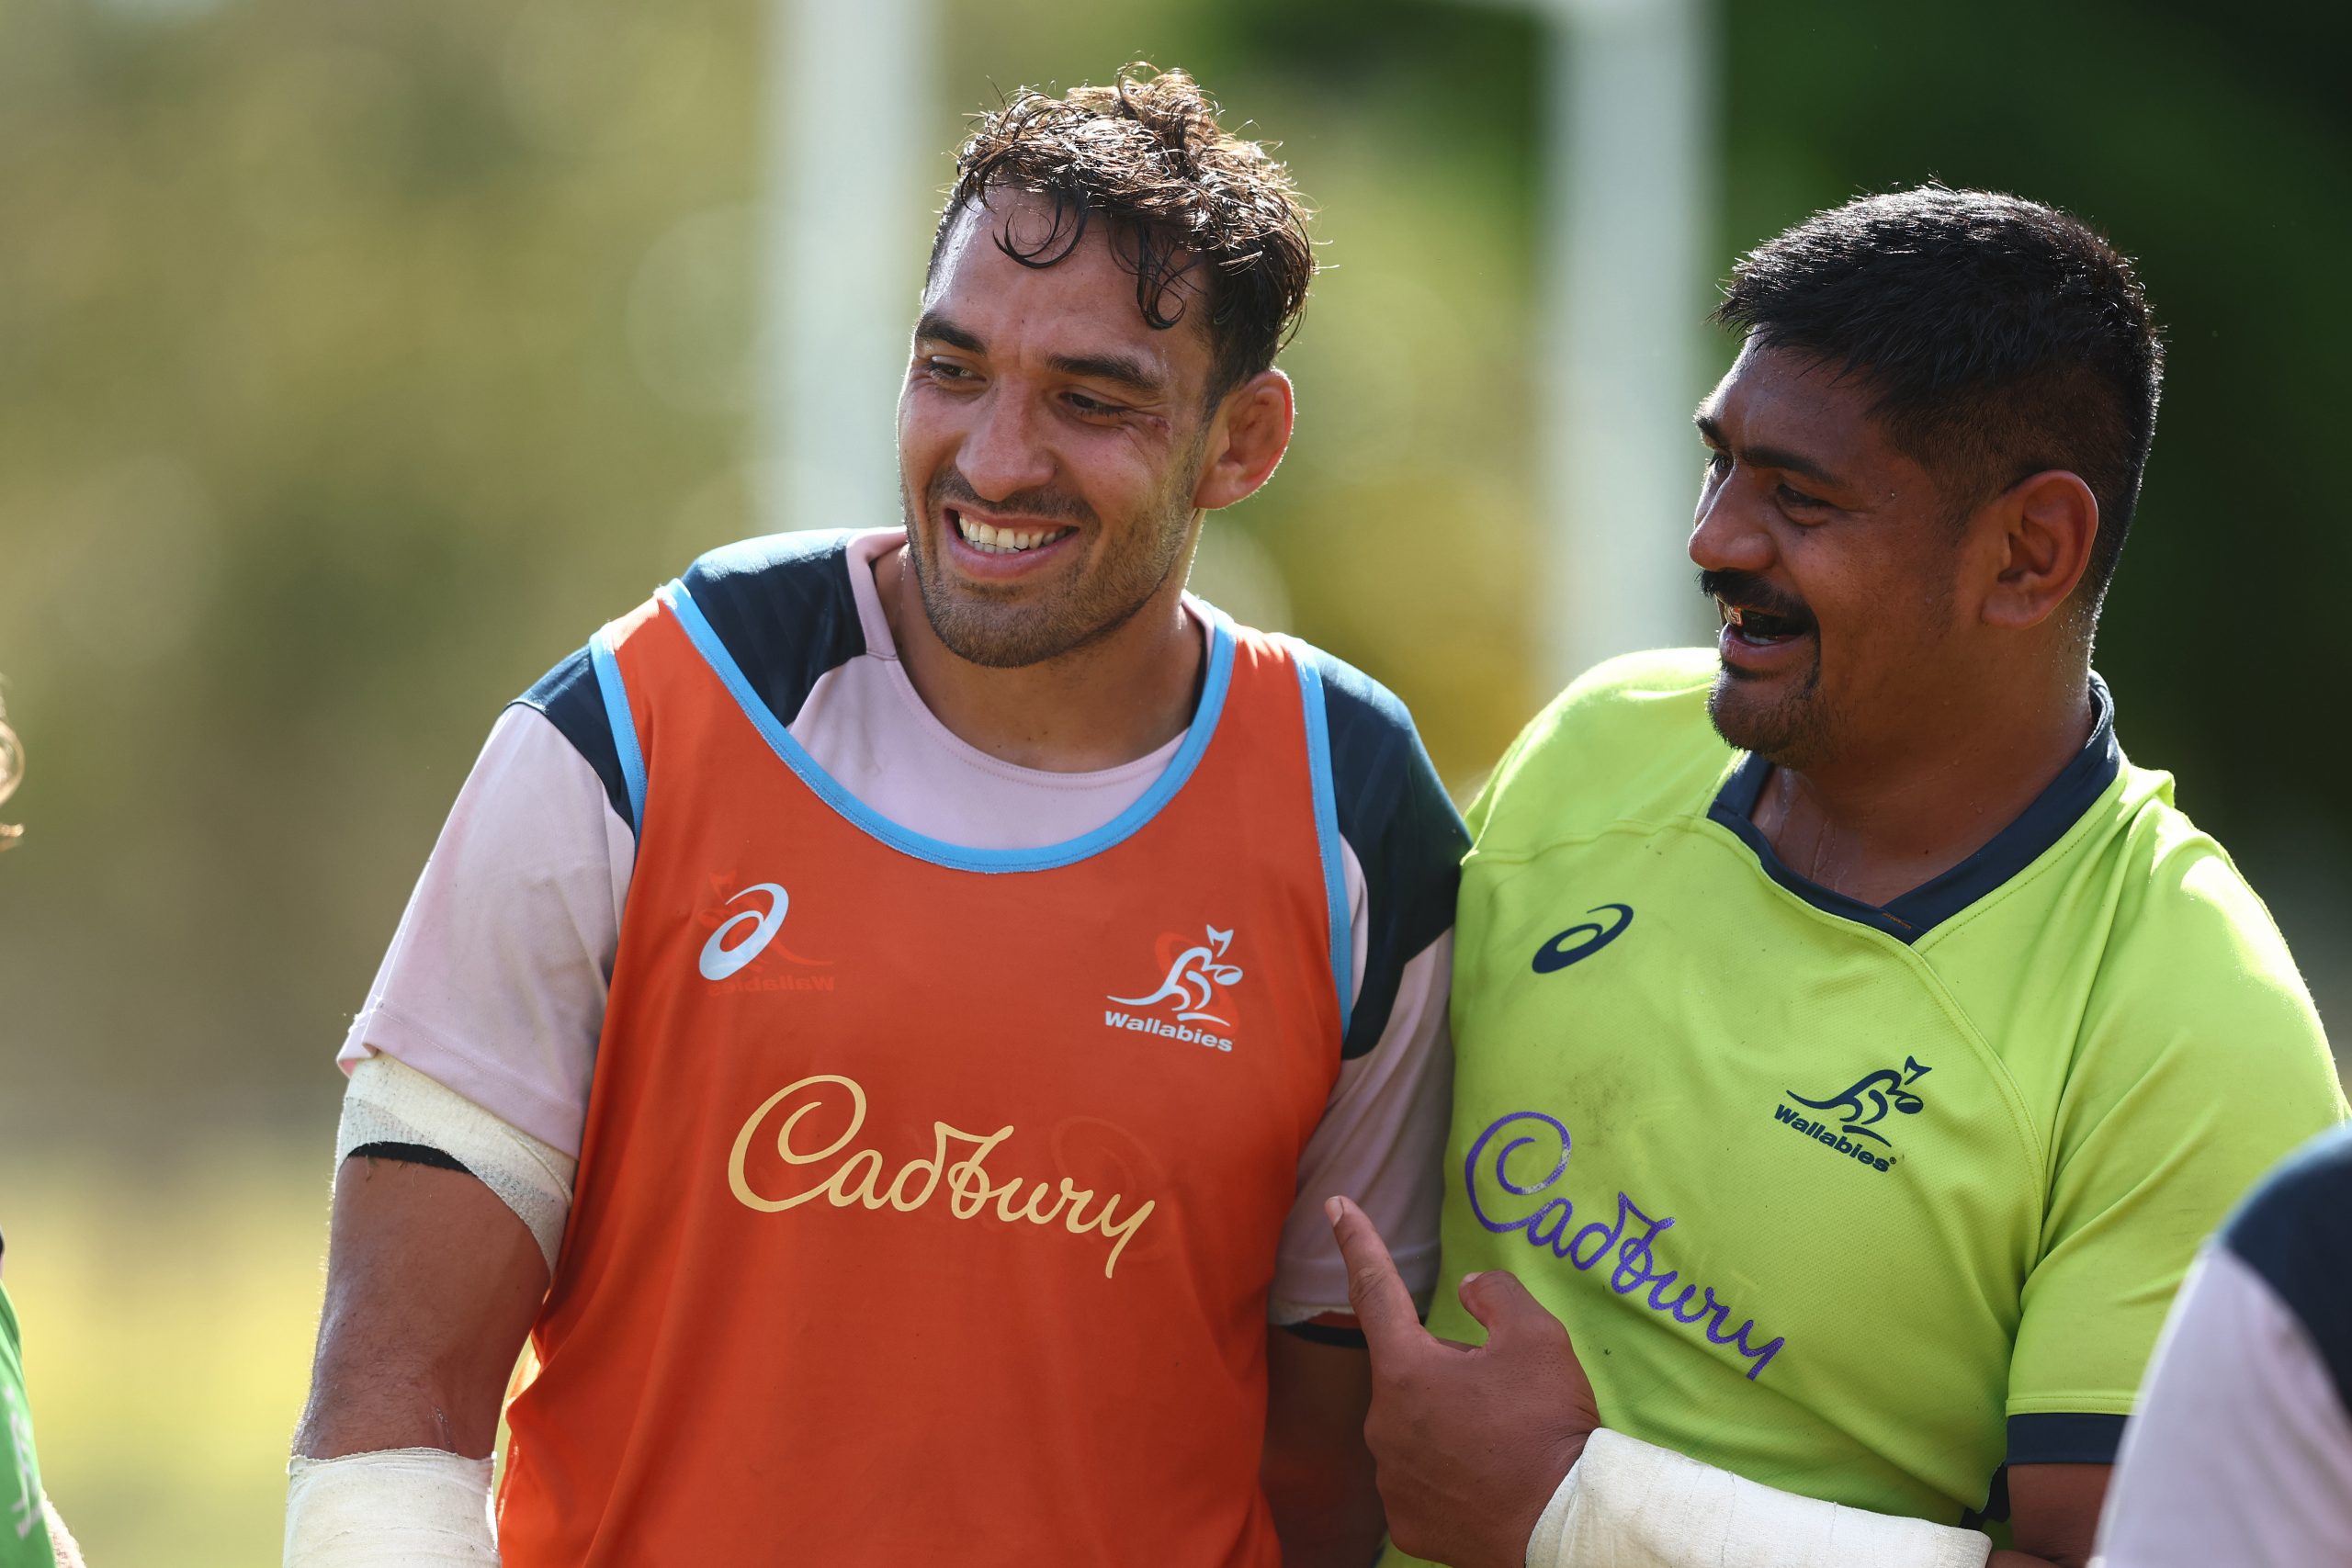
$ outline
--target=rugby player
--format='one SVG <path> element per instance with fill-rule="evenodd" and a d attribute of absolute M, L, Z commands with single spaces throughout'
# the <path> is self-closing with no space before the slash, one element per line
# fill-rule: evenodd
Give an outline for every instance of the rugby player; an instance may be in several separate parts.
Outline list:
<path fill-rule="evenodd" d="M 81 1568 L 78 1549 L 42 1488 L 23 1367 L 18 1321 L 4 1284 L 0 1284 L 0 1568 Z M 0 709 L 0 805 L 4 805 L 22 781 L 22 750 Z M 0 823 L 0 851 L 9 850 L 22 832 L 19 827 Z M 5 1238 L 0 1238 L 0 1263 L 5 1263 Z"/>
<path fill-rule="evenodd" d="M 288 1562 L 725 1563 L 1364 1563 L 1383 1529 L 1362 1430 L 1370 1375 L 1320 1194 L 1360 1185 L 1424 1291 L 1434 1279 L 1447 1047 L 1443 999 L 1463 830 L 1401 706 L 1365 677 L 1305 644 L 1244 628 L 1182 591 L 1202 518 L 1266 483 L 1293 429 L 1293 388 L 1273 364 L 1314 271 L 1301 203 L 1282 166 L 1227 131 L 1188 76 L 1136 71 L 1056 99 L 1024 92 L 977 127 L 938 227 L 898 415 L 904 529 L 780 536 L 719 550 L 595 636 L 498 720 L 350 1033 L 325 1313 L 288 1503 Z M 501 1391 L 528 1331 L 538 1371 L 514 1399 L 494 1548 L 485 1496 Z"/>
<path fill-rule="evenodd" d="M 2167 1306 L 2201 1239 L 2266 1167 L 2344 1111 L 2320 1023 L 2278 931 L 2222 850 L 2173 805 L 2173 780 L 2124 759 L 2116 700 L 2090 667 L 2093 634 L 2139 492 L 2161 381 L 2160 339 L 2132 265 L 2080 220 L 2013 196 L 1927 188 L 1867 197 L 1810 218 L 1739 263 L 1717 319 L 1746 334 L 1734 366 L 1697 412 L 1706 462 L 1690 553 L 1724 620 L 1716 649 L 1629 655 L 1577 679 L 1516 741 L 1470 814 L 1453 1008 L 1458 1056 L 1439 1304 L 1421 1330 L 1363 1211 L 1334 1201 L 1376 1369 L 1370 1437 L 1396 1545 L 1453 1564 L 2079 1564 L 2087 1557 L 2117 1440 Z"/>
<path fill-rule="evenodd" d="M 2103 1568 L 2204 1568 L 2222 1562 L 2246 1568 L 2292 1568 L 2352 1562 L 2352 1129 L 2338 1128 L 2314 1141 L 2262 1184 L 2208 1247 L 2184 1286 L 2154 1354 L 2139 1405 L 2126 1429 L 2098 1541 Z"/>

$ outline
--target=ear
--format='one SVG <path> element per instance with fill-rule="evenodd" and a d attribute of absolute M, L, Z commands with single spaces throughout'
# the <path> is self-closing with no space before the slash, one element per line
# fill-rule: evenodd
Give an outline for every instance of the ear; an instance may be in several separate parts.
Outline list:
<path fill-rule="evenodd" d="M 1286 450 L 1295 421 L 1295 401 L 1292 383 L 1281 370 L 1270 369 L 1257 375 L 1226 396 L 1213 416 L 1206 459 L 1196 484 L 1192 503 L 1198 509 L 1215 510 L 1232 505 L 1258 491 L 1271 477 Z"/>
<path fill-rule="evenodd" d="M 1999 530 L 1997 573 L 1983 604 L 1982 616 L 1988 625 L 2021 630 L 2040 625 L 2072 597 L 2088 565 L 2099 524 L 2098 502 L 2081 477 L 2068 470 L 2052 469 L 2031 475 L 1996 499 L 1988 510 Z"/>

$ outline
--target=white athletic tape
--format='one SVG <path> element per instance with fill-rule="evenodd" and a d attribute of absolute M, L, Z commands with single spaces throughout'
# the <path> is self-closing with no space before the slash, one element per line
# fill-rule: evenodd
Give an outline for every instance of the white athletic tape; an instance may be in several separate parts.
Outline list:
<path fill-rule="evenodd" d="M 356 1064 L 349 1077 L 337 1136 L 336 1167 L 355 1150 L 372 1143 L 409 1143 L 437 1148 L 456 1158 L 502 1199 L 529 1228 L 552 1272 L 569 1210 L 577 1161 L 500 1119 L 433 1079 L 390 1056 L 378 1053 Z"/>
<path fill-rule="evenodd" d="M 1583 1454 L 1549 1502 L 1528 1543 L 1526 1568 L 1826 1568 L 1829 1564 L 1869 1563 L 1874 1568 L 1985 1568 L 1991 1540 L 1980 1532 L 1861 1510 L 1782 1492 L 1604 1428 L 1592 1432 Z"/>
<path fill-rule="evenodd" d="M 323 1461 L 297 1457 L 290 1462 L 283 1568 L 497 1568 L 499 1559 L 490 1506 L 492 1462 L 426 1448 L 367 1452 Z"/>

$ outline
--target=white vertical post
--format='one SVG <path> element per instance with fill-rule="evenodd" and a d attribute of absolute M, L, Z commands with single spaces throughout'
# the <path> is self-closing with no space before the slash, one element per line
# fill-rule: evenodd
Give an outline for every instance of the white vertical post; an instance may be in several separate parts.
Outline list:
<path fill-rule="evenodd" d="M 761 524 L 767 530 L 882 526 L 899 521 L 894 415 L 928 215 L 943 175 L 933 139 L 933 0 L 771 0 L 756 440 L 762 462 Z"/>
<path fill-rule="evenodd" d="M 1542 681 L 1554 689 L 1596 661 L 1618 653 L 1693 640 L 1706 625 L 1683 546 L 1696 494 L 1700 459 L 1689 416 L 1700 393 L 1713 191 L 1712 45 L 1708 0 L 1536 0 L 1552 18 L 1544 185 L 1542 297 L 1535 382 L 1540 389 L 1538 626 Z"/>

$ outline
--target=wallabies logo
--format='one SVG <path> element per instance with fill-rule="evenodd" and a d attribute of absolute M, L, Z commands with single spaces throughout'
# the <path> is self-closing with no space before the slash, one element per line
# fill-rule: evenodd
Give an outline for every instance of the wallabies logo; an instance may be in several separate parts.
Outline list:
<path fill-rule="evenodd" d="M 1907 1055 L 1903 1070 L 1884 1068 L 1869 1074 L 1838 1095 L 1822 1100 L 1806 1099 L 1790 1091 L 1790 1098 L 1798 1104 L 1816 1110 L 1837 1112 L 1843 1117 L 1840 1132 L 1852 1136 L 1869 1138 L 1885 1146 L 1889 1141 L 1883 1134 L 1871 1130 L 1893 1111 L 1907 1115 L 1919 1113 L 1925 1101 L 1909 1088 L 1931 1069 Z"/>

